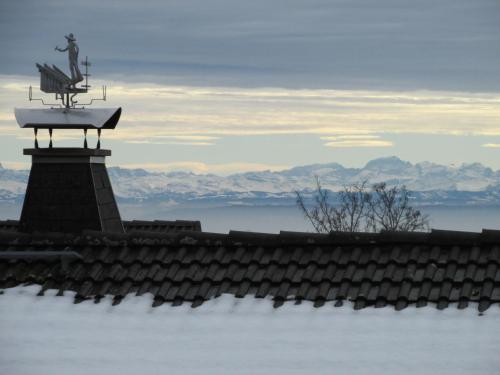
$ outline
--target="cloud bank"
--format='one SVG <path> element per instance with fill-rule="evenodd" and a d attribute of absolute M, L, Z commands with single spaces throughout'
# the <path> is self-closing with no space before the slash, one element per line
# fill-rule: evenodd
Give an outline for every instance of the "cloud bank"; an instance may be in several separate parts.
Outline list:
<path fill-rule="evenodd" d="M 409 92 L 365 90 L 344 90 L 265 88 L 197 87 L 116 82 L 110 81 L 108 85 L 108 105 L 118 105 L 124 108 L 119 131 L 107 133 L 106 138 L 136 143 L 179 144 L 206 146 L 214 145 L 224 136 L 306 134 L 316 134 L 331 147 L 387 147 L 392 144 L 379 136 L 385 134 L 399 134 L 500 135 L 500 94 L 485 93 L 418 91 Z M 27 87 L 31 84 L 36 86 L 37 78 L 0 76 L 0 133 L 6 135 L 27 136 L 15 126 L 13 108 L 21 103 L 28 105 L 26 98 Z"/>
<path fill-rule="evenodd" d="M 0 1 L 0 50 L 4 53 L 0 62 L 0 74 L 31 74 L 34 62 L 54 61 L 61 65 L 66 64 L 65 55 L 53 52 L 55 45 L 64 43 L 63 34 L 73 32 L 80 43 L 81 53 L 95 63 L 95 72 L 102 76 L 117 76 L 126 81 L 167 83 L 177 85 L 204 86 L 369 89 L 399 90 L 500 91 L 500 32 L 500 2 L 496 0 L 358 0 L 354 1 L 336 0 L 239 1 L 227 0 L 153 1 L 141 2 L 130 0 L 111 1 L 91 0 L 69 2 L 62 0 Z"/>

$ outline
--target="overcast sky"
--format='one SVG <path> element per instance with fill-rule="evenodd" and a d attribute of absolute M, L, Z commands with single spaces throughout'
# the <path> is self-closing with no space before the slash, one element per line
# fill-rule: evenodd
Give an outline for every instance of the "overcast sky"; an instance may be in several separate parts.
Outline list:
<path fill-rule="evenodd" d="M 109 87 L 110 101 L 106 104 L 124 107 L 123 120 L 114 133 L 104 134 L 115 151 L 112 162 L 121 165 L 154 166 L 165 169 L 187 166 L 198 171 L 228 172 L 244 169 L 278 168 L 299 164 L 334 161 L 349 165 L 362 165 L 372 157 L 396 155 L 413 162 L 427 160 L 445 163 L 480 162 L 500 169 L 500 39 L 500 0 L 425 0 L 237 1 L 233 0 L 165 1 L 4 1 L 0 5 L 0 161 L 11 165 L 25 162 L 19 148 L 29 146 L 31 135 L 15 127 L 11 108 L 26 105 L 27 85 L 37 85 L 35 62 L 53 62 L 67 71 L 67 55 L 53 51 L 56 45 L 65 46 L 64 34 L 74 32 L 83 58 L 86 54 L 94 64 L 91 74 Z"/>

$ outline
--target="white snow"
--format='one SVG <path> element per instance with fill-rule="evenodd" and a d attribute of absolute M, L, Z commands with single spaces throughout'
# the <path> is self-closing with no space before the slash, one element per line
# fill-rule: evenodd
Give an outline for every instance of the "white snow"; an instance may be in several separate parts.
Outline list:
<path fill-rule="evenodd" d="M 128 296 L 119 306 L 111 306 L 111 298 L 106 298 L 98 304 L 88 301 L 76 305 L 72 303 L 73 293 L 66 293 L 64 297 L 56 297 L 54 290 L 41 297 L 36 296 L 39 286 L 8 288 L 0 298 L 0 374 L 12 375 L 35 374 L 142 374 L 354 374 L 454 374 L 495 374 L 500 370 L 499 347 L 500 308 L 494 305 L 481 317 L 475 308 L 460 310 L 453 307 L 440 311 L 432 307 L 408 308 L 398 313 L 392 308 L 353 310 L 350 305 L 339 308 L 327 305 L 317 309 L 307 302 L 301 305 L 288 304 L 274 310 L 271 302 L 250 297 L 239 299 L 225 295 L 193 309 L 188 305 L 151 307 L 151 296 Z"/>
<path fill-rule="evenodd" d="M 83 127 L 90 126 L 97 128 L 102 128 L 107 124 L 109 129 L 109 120 L 122 108 L 78 108 L 69 110 L 65 108 L 47 108 L 43 109 L 35 108 L 15 108 L 14 110 L 16 119 L 18 124 L 21 128 L 32 127 L 34 126 L 48 128 L 46 127 L 59 128 L 75 128 L 79 129 Z M 116 119 L 115 126 L 117 121 Z"/>

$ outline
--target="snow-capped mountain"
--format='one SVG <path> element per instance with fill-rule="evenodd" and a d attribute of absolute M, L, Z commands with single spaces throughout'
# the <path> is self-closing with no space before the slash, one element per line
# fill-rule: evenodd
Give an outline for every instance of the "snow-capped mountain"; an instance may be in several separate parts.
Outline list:
<path fill-rule="evenodd" d="M 441 165 L 429 162 L 413 164 L 393 157 L 375 159 L 369 162 L 362 168 L 346 168 L 337 163 L 307 165 L 276 172 L 266 171 L 252 172 L 222 176 L 211 174 L 197 174 L 190 172 L 172 172 L 168 173 L 152 172 L 140 169 L 108 168 L 115 193 L 120 200 L 159 200 L 166 202 L 212 200 L 228 202 L 242 202 L 267 204 L 276 200 L 293 200 L 295 190 L 307 193 L 314 190 L 316 175 L 320 179 L 322 186 L 333 191 L 341 190 L 343 186 L 364 181 L 370 183 L 385 182 L 391 185 L 403 185 L 415 192 L 415 196 L 431 204 L 451 200 L 481 202 L 500 202 L 497 198 L 500 193 L 500 171 L 495 171 L 478 163 L 466 164 L 457 167 Z M 0 200 L 21 199 L 24 192 L 29 171 L 17 171 L 0 167 Z"/>
<path fill-rule="evenodd" d="M 29 171 L 25 170 L 13 170 L 5 168 L 0 163 L 0 201 L 5 200 L 12 200 L 24 195 L 26 189 L 26 185 L 29 174 Z"/>

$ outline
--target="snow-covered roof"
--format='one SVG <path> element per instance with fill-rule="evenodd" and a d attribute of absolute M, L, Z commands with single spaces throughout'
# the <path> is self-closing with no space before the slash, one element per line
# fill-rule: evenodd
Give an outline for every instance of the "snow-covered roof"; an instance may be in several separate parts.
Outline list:
<path fill-rule="evenodd" d="M 288 301 L 311 301 L 317 307 L 334 304 L 338 306 L 351 301 L 355 309 L 373 306 L 392 306 L 399 310 L 412 306 L 436 305 L 440 310 L 456 303 L 460 309 L 472 305 L 483 312 L 500 301 L 500 231 L 488 231 L 474 233 L 435 231 L 428 233 L 341 233 L 323 234 L 283 232 L 277 235 L 242 232 L 219 234 L 200 232 L 163 232 L 133 231 L 124 234 L 86 232 L 80 234 L 0 232 L 0 289 L 30 283 L 42 285 L 42 291 L 50 289 L 76 292 L 75 301 L 92 299 L 97 302 L 104 296 L 112 295 L 115 305 L 129 295 L 153 294 L 153 306 L 169 303 L 177 305 L 188 301 L 194 308 L 224 293 L 237 297 L 254 296 L 258 298 L 271 298 L 276 308 Z M 73 252 L 79 255 L 63 262 L 54 257 L 43 259 L 43 253 L 51 251 Z M 29 259 L 29 251 L 36 252 L 36 257 Z M 14 256 L 24 252 L 21 260 Z"/>
<path fill-rule="evenodd" d="M 166 304 L 152 309 L 153 296 L 147 294 L 140 297 L 129 295 L 117 306 L 112 306 L 113 297 L 106 297 L 98 304 L 88 301 L 73 305 L 75 292 L 65 292 L 63 296 L 55 296 L 58 290 L 47 290 L 43 297 L 37 296 L 40 286 L 20 287 L 5 289 L 0 298 L 0 374 L 66 375 L 93 374 L 122 375 L 135 374 L 230 375 L 279 374 L 288 375 L 301 374 L 398 375 L 402 374 L 477 375 L 497 373 L 500 366 L 498 325 L 500 317 L 500 307 L 494 306 L 480 316 L 476 307 L 462 310 L 409 307 L 400 312 L 390 307 L 354 310 L 349 303 L 339 308 L 330 303 L 318 309 L 310 301 L 298 305 L 287 301 L 280 309 L 274 309 L 271 299 L 235 298 L 231 295 L 222 295 L 193 310 L 187 303 L 176 307 Z"/>
<path fill-rule="evenodd" d="M 118 123 L 121 113 L 121 108 L 73 108 L 69 109 L 63 108 L 37 109 L 27 108 L 15 108 L 15 116 L 19 126 L 22 128 L 43 128 L 66 129 L 83 129 L 87 128 L 106 129 L 114 129 Z"/>

